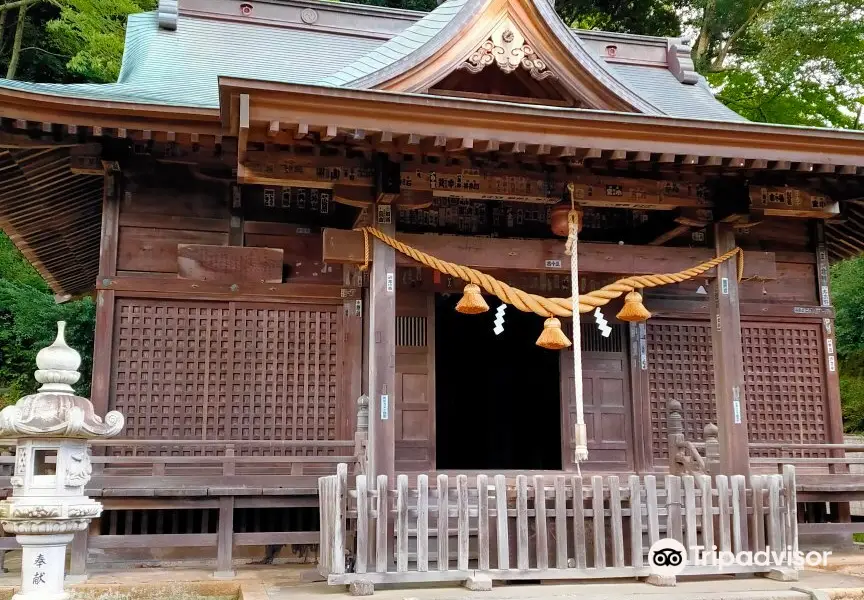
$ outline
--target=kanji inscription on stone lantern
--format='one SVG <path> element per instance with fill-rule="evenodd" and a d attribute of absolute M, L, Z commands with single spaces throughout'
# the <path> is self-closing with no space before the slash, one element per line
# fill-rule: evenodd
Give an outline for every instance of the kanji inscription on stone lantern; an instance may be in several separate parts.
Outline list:
<path fill-rule="evenodd" d="M 75 394 L 71 386 L 79 380 L 80 355 L 64 342 L 65 322 L 58 322 L 58 336 L 53 344 L 37 353 L 35 379 L 42 384 L 37 393 L 23 397 L 14 405 L 0 411 L 0 437 L 17 439 L 14 475 L 11 479 L 13 495 L 0 503 L 0 523 L 7 533 L 14 534 L 22 549 L 22 584 L 16 600 L 63 600 L 69 596 L 63 590 L 66 547 L 76 532 L 85 530 L 91 520 L 101 515 L 102 505 L 84 495 L 84 487 L 92 476 L 88 439 L 114 436 L 122 430 L 125 418 L 117 411 L 108 412 L 104 420 L 96 415 L 90 400 Z"/>

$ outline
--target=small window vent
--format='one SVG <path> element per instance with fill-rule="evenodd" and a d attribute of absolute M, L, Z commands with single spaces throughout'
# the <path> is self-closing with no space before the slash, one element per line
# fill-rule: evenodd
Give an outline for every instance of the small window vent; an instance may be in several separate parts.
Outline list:
<path fill-rule="evenodd" d="M 427 347 L 427 318 L 415 316 L 396 316 L 396 342 L 397 346 L 410 347 Z"/>

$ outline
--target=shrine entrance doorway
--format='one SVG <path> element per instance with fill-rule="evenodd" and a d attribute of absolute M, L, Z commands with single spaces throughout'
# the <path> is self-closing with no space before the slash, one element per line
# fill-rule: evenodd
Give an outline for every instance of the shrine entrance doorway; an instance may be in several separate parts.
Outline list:
<path fill-rule="evenodd" d="M 502 333 L 496 335 L 493 330 L 497 302 L 488 298 L 492 310 L 481 315 L 463 315 L 454 310 L 458 295 L 437 295 L 435 311 L 436 465 L 437 470 L 560 470 L 562 466 L 559 354 L 534 345 L 543 319 L 507 307 Z"/>

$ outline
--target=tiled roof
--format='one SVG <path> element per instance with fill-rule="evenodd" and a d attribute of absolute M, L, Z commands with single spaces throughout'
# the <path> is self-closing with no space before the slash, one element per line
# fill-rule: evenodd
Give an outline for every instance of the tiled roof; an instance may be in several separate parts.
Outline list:
<path fill-rule="evenodd" d="M 332 75 L 324 76 L 318 81 L 323 85 L 337 87 L 348 86 L 364 77 L 383 70 L 400 60 L 415 53 L 423 54 L 422 47 L 436 36 L 445 30 L 463 10 L 470 8 L 470 0 L 447 0 L 402 32 Z"/>
<path fill-rule="evenodd" d="M 473 8 L 480 4 L 469 0 L 447 0 L 388 41 L 321 29 L 308 29 L 180 15 L 176 31 L 159 29 L 155 12 L 133 15 L 129 18 L 122 68 L 117 84 L 50 84 L 0 80 L 0 88 L 73 98 L 131 103 L 202 108 L 218 108 L 218 80 L 220 76 L 339 87 L 365 87 L 363 81 L 402 67 L 402 59 L 421 60 L 430 55 L 462 20 L 470 18 Z M 680 83 L 667 68 L 617 63 L 609 64 L 595 54 L 591 59 L 601 65 L 605 77 L 624 88 L 625 93 L 639 98 L 652 110 L 669 116 L 740 121 L 744 119 L 714 99 L 706 84 L 688 85 Z M 574 40 L 578 41 L 579 32 L 574 32 Z M 629 36 L 638 42 L 640 36 Z"/>
<path fill-rule="evenodd" d="M 745 121 L 747 120 L 715 99 L 706 82 L 700 76 L 700 82 L 695 85 L 681 84 L 667 68 L 624 64 L 610 65 L 622 80 L 635 92 L 669 116 L 712 120 Z"/>
<path fill-rule="evenodd" d="M 110 101 L 210 108 L 218 108 L 218 76 L 225 76 L 293 83 L 313 83 L 322 76 L 336 71 L 359 56 L 380 45 L 380 40 L 319 31 L 311 31 L 180 16 L 177 31 L 170 31 L 158 28 L 155 12 L 131 15 L 128 22 L 122 69 L 117 84 L 45 84 L 14 81 L 0 79 L 0 87 L 59 96 Z"/>

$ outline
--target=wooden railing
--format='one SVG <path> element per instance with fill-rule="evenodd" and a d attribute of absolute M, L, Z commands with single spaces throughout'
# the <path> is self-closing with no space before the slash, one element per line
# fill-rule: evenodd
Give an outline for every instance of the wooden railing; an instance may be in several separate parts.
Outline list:
<path fill-rule="evenodd" d="M 125 551 L 189 547 L 203 549 L 199 556 L 216 555 L 217 573 L 228 574 L 232 571 L 233 547 L 245 546 L 317 545 L 317 478 L 335 472 L 338 463 L 351 462 L 353 471 L 360 467 L 353 455 L 356 441 L 218 441 L 130 440 L 120 438 L 93 442 L 93 476 L 86 489 L 88 494 L 99 498 L 105 509 L 101 519 L 91 530 L 77 534 L 72 546 L 70 575 L 83 575 L 94 556 L 110 561 L 120 547 Z M 8 450 L 0 459 L 7 489 L 15 458 Z M 0 538 L 0 551 L 18 547 L 15 538 Z M 262 511 L 275 510 L 292 518 L 261 518 Z M 5 445 L 14 453 L 14 441 Z"/>
<path fill-rule="evenodd" d="M 718 546 L 721 551 L 763 550 L 767 547 L 797 551 L 795 468 L 787 465 L 782 475 L 755 476 L 748 483 L 743 476 L 666 476 L 659 487 L 655 476 L 630 476 L 625 482 L 614 476 L 584 478 L 577 476 L 520 476 L 509 482 L 504 475 L 450 478 L 441 474 L 431 489 L 426 474 L 418 475 L 412 488 L 406 475 L 399 475 L 394 488 L 383 474 L 372 485 L 360 474 L 348 485 L 347 465 L 340 465 L 337 474 L 319 479 L 321 515 L 319 569 L 332 585 L 361 580 L 377 583 L 402 583 L 463 580 L 481 574 L 494 579 L 584 579 L 650 576 L 645 552 L 661 537 L 673 537 L 689 548 Z M 683 575 L 704 575 L 767 571 L 773 566 L 736 566 L 700 565 L 691 552 Z"/>
<path fill-rule="evenodd" d="M 667 433 L 670 473 L 677 475 L 687 474 L 694 475 L 701 475 L 716 474 L 719 463 L 719 431 L 717 426 L 709 423 L 705 425 L 703 433 L 704 442 L 700 443 L 685 439 L 683 426 L 682 405 L 678 400 L 670 400 L 667 405 Z"/>
<path fill-rule="evenodd" d="M 360 398 L 357 407 L 358 428 L 353 440 L 306 441 L 302 440 L 150 440 L 118 438 L 92 441 L 93 476 L 86 489 L 89 495 L 98 497 L 106 510 L 90 531 L 77 533 L 72 545 L 70 575 L 83 575 L 93 556 L 109 559 L 123 555 L 117 551 L 191 547 L 204 549 L 216 557 L 217 573 L 231 573 L 234 546 L 269 546 L 271 553 L 283 545 L 292 545 L 303 554 L 319 541 L 317 483 L 320 476 L 335 473 L 338 463 L 349 463 L 352 473 L 361 473 L 365 467 L 368 426 L 368 402 Z M 15 440 L 0 440 L 0 486 L 9 490 L 15 462 Z M 4 550 L 18 547 L 14 537 L 0 538 L 0 566 Z"/>

